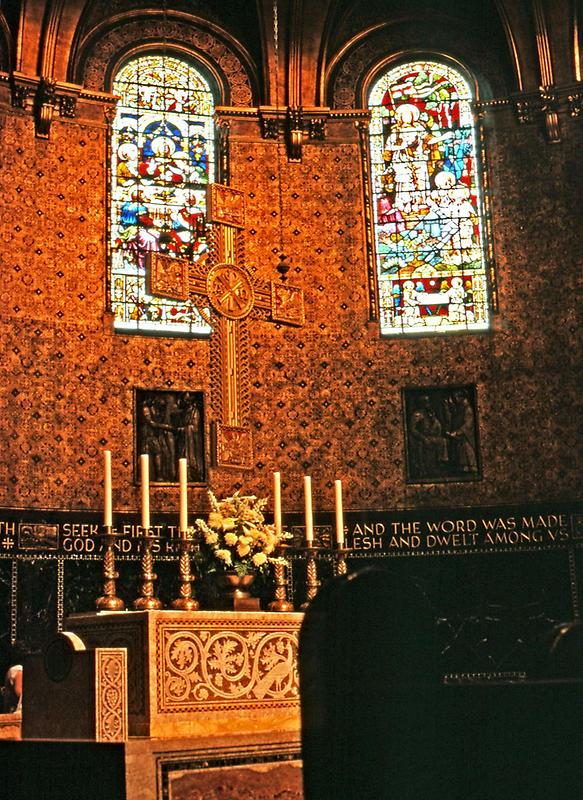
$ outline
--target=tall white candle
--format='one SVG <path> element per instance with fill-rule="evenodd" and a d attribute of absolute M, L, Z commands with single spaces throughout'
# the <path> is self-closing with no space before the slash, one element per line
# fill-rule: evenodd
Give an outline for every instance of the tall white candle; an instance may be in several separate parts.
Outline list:
<path fill-rule="evenodd" d="M 335 480 L 334 484 L 335 492 L 335 509 L 336 531 L 336 542 L 339 547 L 343 547 L 344 543 L 344 522 L 343 515 L 342 492 L 342 485 L 341 480 Z"/>
<path fill-rule="evenodd" d="M 105 527 L 112 527 L 112 483 L 111 460 L 111 450 L 103 450 L 104 460 L 104 500 L 103 523 Z"/>
<path fill-rule="evenodd" d="M 179 471 L 179 528 L 180 532 L 185 532 L 188 527 L 188 516 L 187 493 L 187 458 L 180 458 L 178 463 Z"/>
<path fill-rule="evenodd" d="M 312 546 L 314 539 L 312 502 L 311 483 L 311 476 L 304 476 L 305 519 L 305 536 L 306 544 Z"/>
<path fill-rule="evenodd" d="M 274 522 L 275 534 L 279 537 L 282 531 L 282 520 L 281 497 L 281 479 L 280 472 L 273 472 L 273 494 Z"/>
<path fill-rule="evenodd" d="M 149 530 L 150 526 L 149 484 L 149 458 L 148 454 L 142 454 L 140 457 L 141 479 L 141 525 L 143 529 Z"/>

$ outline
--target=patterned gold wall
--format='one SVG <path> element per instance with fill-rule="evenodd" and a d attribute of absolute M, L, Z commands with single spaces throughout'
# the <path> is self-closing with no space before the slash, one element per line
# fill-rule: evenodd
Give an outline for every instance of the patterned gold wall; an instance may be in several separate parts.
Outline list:
<path fill-rule="evenodd" d="M 580 410 L 581 317 L 576 297 L 581 288 L 579 219 L 581 183 L 571 179 L 579 160 L 583 133 L 578 119 L 566 121 L 561 145 L 548 145 L 537 125 L 521 126 L 504 110 L 489 116 L 487 138 L 500 307 L 491 334 L 396 340 L 379 338 L 377 325 L 369 321 L 360 155 L 356 133 L 337 135 L 332 125 L 326 141 L 306 143 L 301 163 L 290 163 L 275 142 L 262 139 L 256 122 L 231 131 L 231 183 L 245 192 L 247 205 L 247 259 L 265 279 L 274 278 L 279 231 L 277 184 L 280 159 L 284 205 L 285 250 L 292 262 L 289 281 L 305 289 L 306 325 L 296 329 L 251 322 L 252 404 L 251 423 L 255 442 L 255 468 L 249 473 L 210 469 L 210 486 L 221 493 L 239 484 L 263 494 L 269 491 L 272 469 L 280 469 L 284 479 L 284 503 L 289 509 L 301 507 L 301 474 L 312 474 L 316 508 L 332 508 L 332 479 L 343 477 L 347 508 L 407 507 L 417 505 L 464 505 L 577 498 L 583 467 L 577 414 Z M 13 508 L 100 508 L 101 449 L 113 449 L 115 506 L 129 510 L 138 506 L 138 492 L 133 483 L 133 388 L 203 390 L 209 412 L 209 342 L 114 334 L 106 309 L 106 131 L 102 125 L 55 120 L 48 142 L 35 137 L 32 119 L 21 111 L 5 108 L 0 121 L 3 198 L 2 225 L 1 361 L 0 504 Z M 483 479 L 476 482 L 414 486 L 405 481 L 402 387 L 477 384 Z M 170 511 L 178 499 L 174 488 L 154 488 L 152 506 Z M 204 490 L 192 488 L 192 504 L 203 507 Z"/>

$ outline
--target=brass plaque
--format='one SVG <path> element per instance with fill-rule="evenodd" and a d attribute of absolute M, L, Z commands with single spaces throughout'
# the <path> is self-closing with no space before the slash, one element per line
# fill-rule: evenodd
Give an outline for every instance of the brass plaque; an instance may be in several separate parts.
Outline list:
<path fill-rule="evenodd" d="M 305 320 L 304 311 L 304 307 L 303 290 L 297 287 L 290 286 L 282 283 L 277 283 L 271 282 L 271 288 L 272 318 L 274 321 L 297 326 L 302 326 Z"/>
<path fill-rule="evenodd" d="M 156 252 L 151 252 L 146 255 L 147 288 L 150 295 L 183 301 L 189 300 L 189 268 L 190 264 L 187 260 L 176 258 Z"/>
<path fill-rule="evenodd" d="M 247 427 L 227 425 L 219 422 L 215 424 L 216 465 L 222 467 L 229 467 L 241 469 L 251 469 L 253 464 L 252 431 Z"/>
<path fill-rule="evenodd" d="M 207 217 L 210 222 L 214 223 L 227 225 L 238 228 L 245 228 L 245 205 L 243 192 L 221 184 L 214 183 L 209 186 L 207 192 Z"/>

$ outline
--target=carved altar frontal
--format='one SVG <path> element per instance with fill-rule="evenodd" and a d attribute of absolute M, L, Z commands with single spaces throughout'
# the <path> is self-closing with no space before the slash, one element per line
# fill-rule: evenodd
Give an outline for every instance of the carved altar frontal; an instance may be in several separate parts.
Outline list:
<path fill-rule="evenodd" d="M 198 735 L 207 737 L 229 734 L 247 734 L 299 730 L 300 722 L 297 653 L 299 631 L 303 618 L 302 613 L 237 612 L 199 611 L 141 611 L 74 615 L 67 620 L 66 627 L 80 636 L 88 647 L 116 646 L 128 648 L 128 727 L 130 736 L 147 736 L 161 738 Z"/>

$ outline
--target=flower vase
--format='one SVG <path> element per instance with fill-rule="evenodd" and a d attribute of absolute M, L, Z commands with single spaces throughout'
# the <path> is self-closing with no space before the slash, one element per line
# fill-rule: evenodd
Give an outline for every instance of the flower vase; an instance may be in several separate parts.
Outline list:
<path fill-rule="evenodd" d="M 234 572 L 226 572 L 224 573 L 217 573 L 216 577 L 217 587 L 219 595 L 219 605 L 221 610 L 240 611 L 260 611 L 260 598 L 252 597 L 250 593 L 250 588 L 255 578 L 255 573 L 249 573 L 241 576 Z"/>

